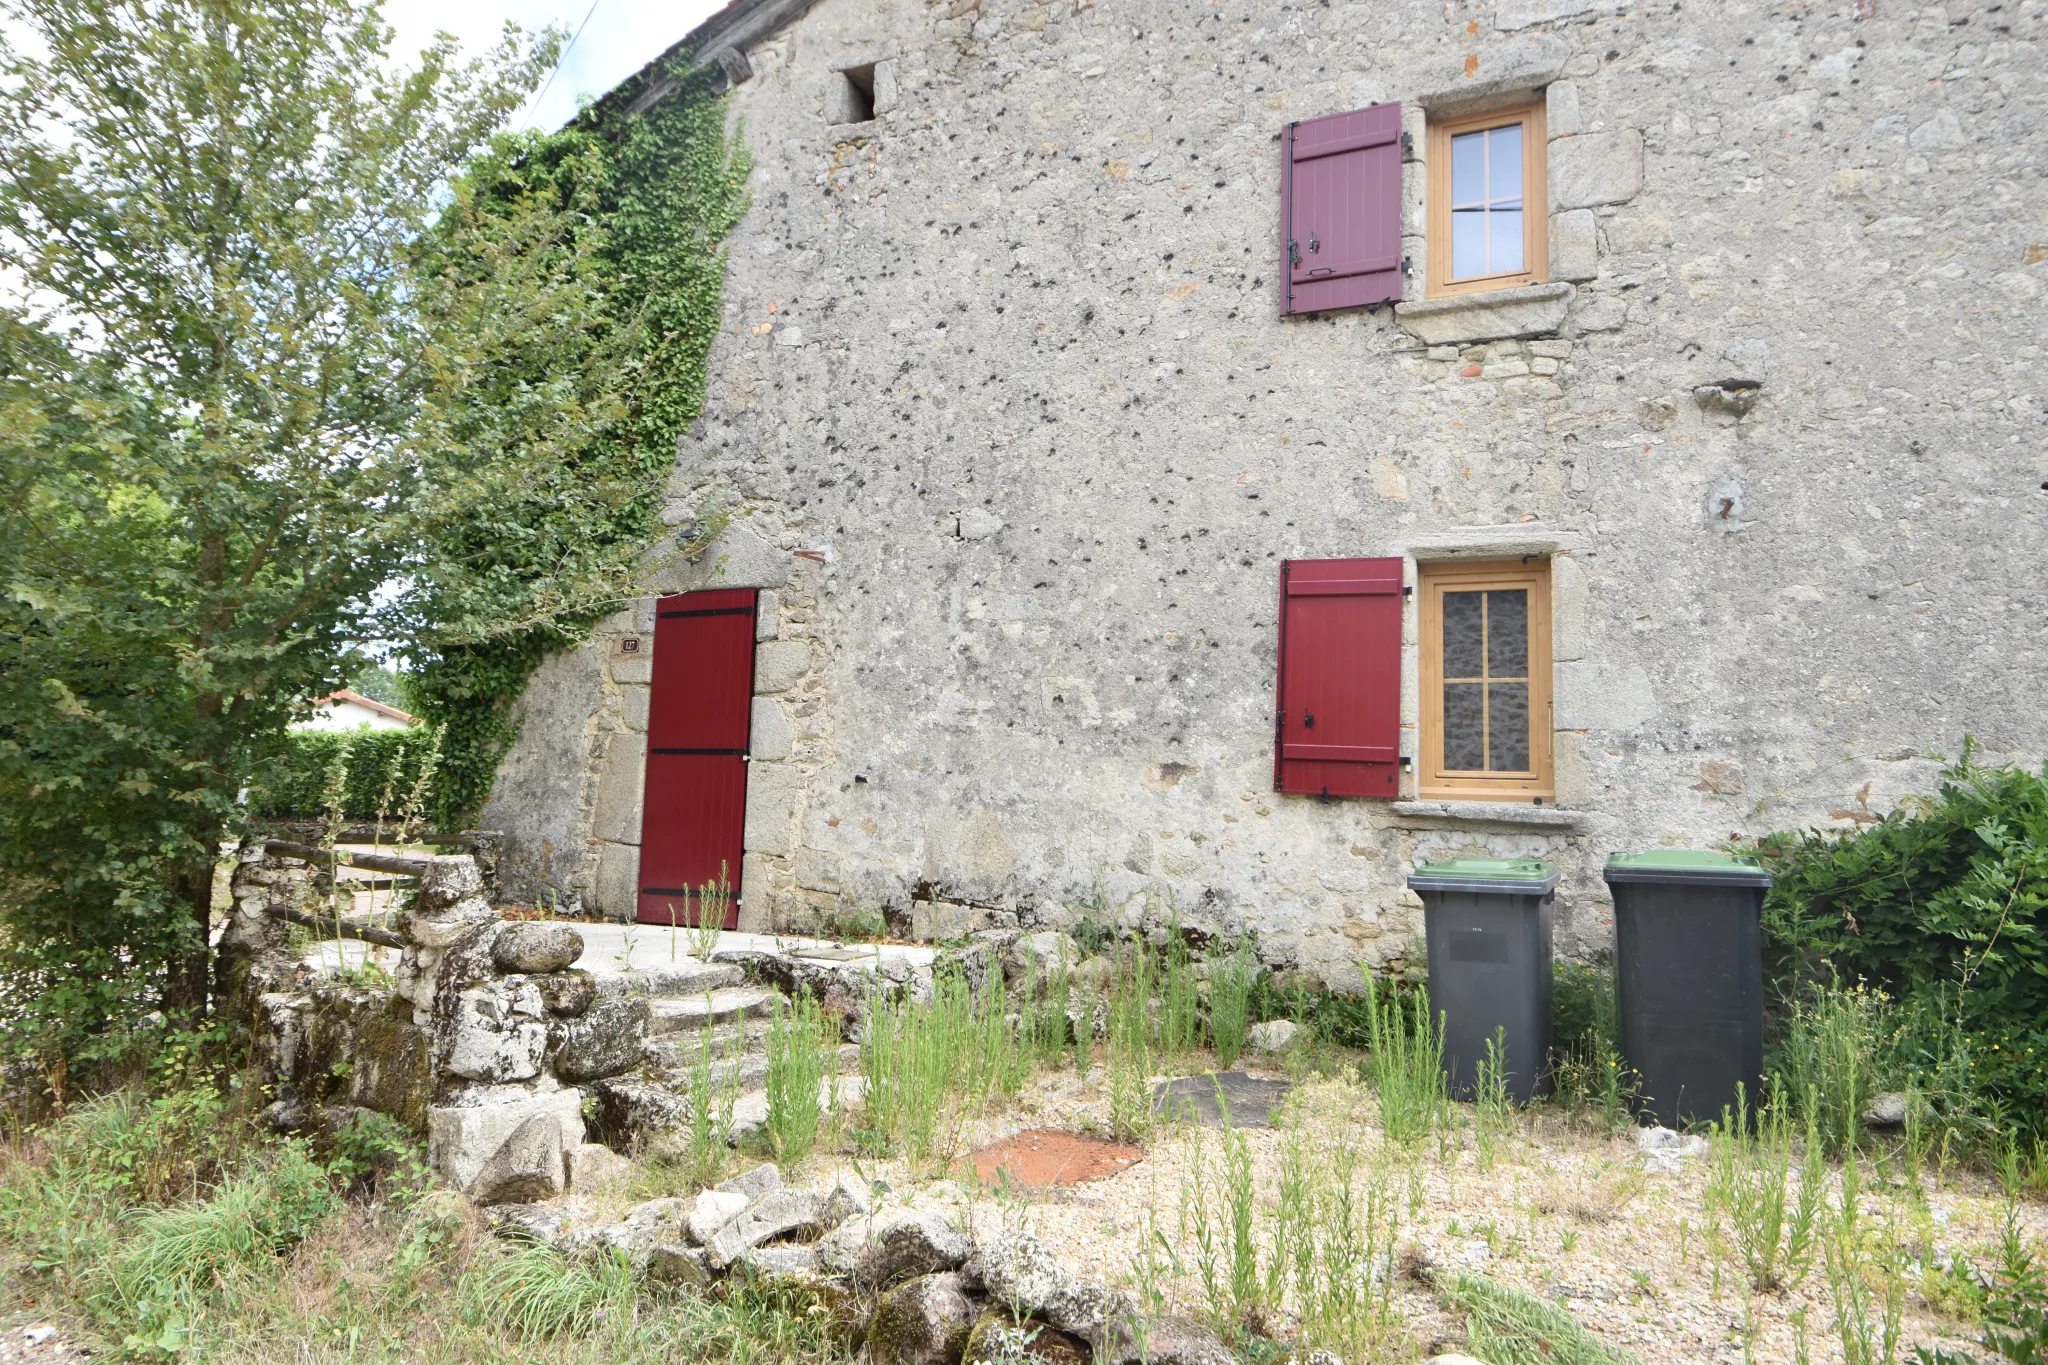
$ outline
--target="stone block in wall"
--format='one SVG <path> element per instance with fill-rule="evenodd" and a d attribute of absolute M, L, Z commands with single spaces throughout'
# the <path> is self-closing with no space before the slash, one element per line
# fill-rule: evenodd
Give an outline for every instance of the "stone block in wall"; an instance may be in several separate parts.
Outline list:
<path fill-rule="evenodd" d="M 621 1074 L 638 1065 L 649 1027 L 651 1007 L 646 996 L 633 996 L 600 1000 L 582 1018 L 554 1021 L 551 1059 L 556 1073 L 565 1082 L 584 1082 Z"/>
<path fill-rule="evenodd" d="M 583 1143 L 582 1092 L 571 1087 L 547 1093 L 534 1093 L 512 1087 L 493 1087 L 463 1094 L 461 1103 L 432 1107 L 427 1116 L 429 1165 L 449 1184 L 464 1191 L 470 1188 L 488 1161 L 526 1121 L 540 1114 L 551 1118 L 560 1126 L 563 1149 Z"/>
<path fill-rule="evenodd" d="M 648 686 L 629 685 L 619 688 L 619 701 L 621 722 L 627 732 L 634 734 L 645 734 L 648 724 L 651 690 Z"/>
<path fill-rule="evenodd" d="M 545 1010 L 538 991 L 529 983 L 494 982 L 461 991 L 457 998 L 447 1040 L 444 1068 L 452 1074 L 475 1082 L 498 1084 L 529 1079 L 539 1074 L 546 1044 Z"/>
<path fill-rule="evenodd" d="M 758 594 L 756 615 L 755 636 L 757 642 L 776 638 L 779 632 L 780 604 L 780 594 L 774 590 L 764 590 Z"/>
<path fill-rule="evenodd" d="M 761 643 L 756 650 L 754 687 L 757 694 L 773 694 L 786 691 L 795 686 L 809 670 L 811 662 L 811 647 L 807 642 L 799 640 L 785 641 L 777 640 Z"/>
<path fill-rule="evenodd" d="M 593 815 L 593 835 L 609 842 L 638 845 L 640 841 L 645 759 L 642 743 L 635 736 L 619 736 L 609 745 L 601 769 Z"/>
<path fill-rule="evenodd" d="M 747 851 L 790 857 L 794 850 L 794 815 L 803 791 L 803 775 L 785 764 L 765 763 L 750 764 L 748 779 L 744 828 L 744 846 Z"/>
<path fill-rule="evenodd" d="M 1418 82 L 1419 102 L 1429 106 L 1455 106 L 1457 102 L 1500 94 L 1525 92 L 1541 88 L 1561 74 L 1570 51 L 1562 40 L 1548 35 L 1523 35 L 1472 53 L 1459 53 L 1439 60 Z"/>
<path fill-rule="evenodd" d="M 773 924 L 771 897 L 774 866 L 769 859 L 759 854 L 748 853 L 743 855 L 743 870 L 738 925 L 740 932 L 759 933 L 772 932 Z"/>
<path fill-rule="evenodd" d="M 619 843 L 605 843 L 600 849 L 592 894 L 597 912 L 607 918 L 617 920 L 633 920 L 637 910 L 639 850 L 637 846 Z"/>
<path fill-rule="evenodd" d="M 649 654 L 642 653 L 633 655 L 615 655 L 609 661 L 609 670 L 612 682 L 624 685 L 646 685 L 651 683 L 653 662 Z M 648 648 L 650 641 L 643 637 L 642 644 L 643 651 Z"/>
<path fill-rule="evenodd" d="M 1553 280 L 1580 282 L 1591 280 L 1598 275 L 1597 222 L 1592 210 L 1580 209 L 1551 216 L 1549 227 L 1549 273 Z"/>
<path fill-rule="evenodd" d="M 704 552 L 693 560 L 677 556 L 660 566 L 647 580 L 648 588 L 664 594 L 707 589 L 784 586 L 790 574 L 789 555 L 742 523 L 730 524 Z"/>
<path fill-rule="evenodd" d="M 1642 190 L 1644 168 L 1642 135 L 1639 129 L 1625 128 L 1554 139 L 1548 146 L 1548 173 L 1552 212 L 1561 213 L 1569 210 L 1626 202 Z"/>
<path fill-rule="evenodd" d="M 1545 91 L 1545 133 L 1552 139 L 1579 134 L 1582 130 L 1578 86 L 1570 81 L 1558 81 L 1551 84 Z"/>
<path fill-rule="evenodd" d="M 1584 658 L 1588 654 L 1587 627 L 1590 594 L 1586 576 L 1578 561 L 1570 555 L 1556 555 L 1552 561 L 1553 621 L 1553 661 L 1570 662 Z"/>
<path fill-rule="evenodd" d="M 1525 336 L 1554 335 L 1562 325 L 1576 288 L 1568 282 L 1555 282 L 1512 289 L 1405 302 L 1396 306 L 1397 318 L 1403 328 L 1432 346 Z"/>
<path fill-rule="evenodd" d="M 1584 737 L 1575 731 L 1559 731 L 1554 735 L 1553 774 L 1556 803 L 1566 807 L 1590 807 L 1595 800 L 1589 768 L 1584 755 Z"/>
<path fill-rule="evenodd" d="M 756 761 L 778 761 L 788 758 L 793 751 L 794 736 L 788 713 L 782 704 L 770 697 L 757 696 L 753 699 L 750 729 L 749 752 Z"/>
<path fill-rule="evenodd" d="M 893 61 L 885 60 L 874 64 L 872 76 L 872 111 L 878 116 L 890 113 L 896 109 L 899 99 L 899 90 Z"/>

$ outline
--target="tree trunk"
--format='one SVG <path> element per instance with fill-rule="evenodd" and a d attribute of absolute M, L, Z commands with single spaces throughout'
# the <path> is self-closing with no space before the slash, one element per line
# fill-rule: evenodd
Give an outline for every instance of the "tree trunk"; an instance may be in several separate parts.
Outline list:
<path fill-rule="evenodd" d="M 196 939 L 187 952 L 170 964 L 162 1002 L 166 1016 L 182 1018 L 193 1025 L 204 1020 L 208 1004 L 211 952 L 211 911 L 219 843 L 217 836 L 204 841 L 205 859 L 188 865 L 177 879 L 177 895 L 192 917 Z"/>

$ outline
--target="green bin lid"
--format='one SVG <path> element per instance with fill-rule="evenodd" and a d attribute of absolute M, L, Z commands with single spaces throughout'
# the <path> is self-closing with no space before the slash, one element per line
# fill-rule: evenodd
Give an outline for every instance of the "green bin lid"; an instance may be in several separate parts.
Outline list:
<path fill-rule="evenodd" d="M 1531 858 L 1511 859 L 1483 857 L 1459 857 L 1431 862 L 1418 866 L 1408 880 L 1409 887 L 1419 892 L 1471 892 L 1542 896 L 1551 893 L 1558 879 L 1557 873 L 1547 861 Z"/>
<path fill-rule="evenodd" d="M 1772 877 L 1755 857 L 1726 854 L 1709 850 L 1662 849 L 1638 853 L 1609 855 L 1603 874 L 1607 881 L 1677 884 L 1705 884 L 1762 887 L 1772 886 Z"/>

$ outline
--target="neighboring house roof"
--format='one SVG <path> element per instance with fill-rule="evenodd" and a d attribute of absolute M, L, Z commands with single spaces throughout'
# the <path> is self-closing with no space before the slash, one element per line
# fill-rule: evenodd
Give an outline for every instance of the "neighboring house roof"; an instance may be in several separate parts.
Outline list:
<path fill-rule="evenodd" d="M 772 36 L 809 10 L 818 0 L 732 0 L 695 29 L 595 102 L 579 119 L 595 120 L 616 111 L 628 116 L 644 113 L 672 94 L 692 70 L 712 66 L 719 67 L 719 90 L 743 82 L 753 74 L 745 56 L 747 49 Z"/>
<path fill-rule="evenodd" d="M 341 689 L 327 696 L 316 699 L 316 704 L 352 703 L 379 715 L 410 725 L 417 723 L 417 718 L 399 709 L 380 702 L 349 689 Z"/>

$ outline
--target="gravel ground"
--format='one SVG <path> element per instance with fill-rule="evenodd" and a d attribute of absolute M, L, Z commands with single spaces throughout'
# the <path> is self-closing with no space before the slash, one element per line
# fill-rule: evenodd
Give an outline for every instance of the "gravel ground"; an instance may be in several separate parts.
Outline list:
<path fill-rule="evenodd" d="M 1384 1170 L 1403 1220 L 1397 1239 L 1403 1262 L 1465 1266 L 1566 1305 L 1591 1331 L 1650 1365 L 1713 1361 L 1742 1365 L 1744 1318 L 1755 1323 L 1750 1360 L 1794 1361 L 1794 1316 L 1805 1308 L 1809 1358 L 1816 1365 L 1843 1360 L 1826 1276 L 1819 1262 L 1794 1292 L 1750 1294 L 1732 1249 L 1722 1256 L 1717 1278 L 1705 1207 L 1706 1158 L 1664 1158 L 1665 1171 L 1650 1168 L 1633 1129 L 1610 1135 L 1547 1108 L 1521 1116 L 1484 1163 L 1462 1106 L 1460 1131 L 1406 1148 L 1383 1141 L 1370 1089 L 1351 1082 L 1311 1080 L 1296 1088 L 1274 1129 L 1247 1129 L 1263 1225 L 1275 1201 L 1282 1146 L 1292 1128 L 1318 1141 L 1350 1133 Z M 1068 1268 L 1091 1279 L 1130 1286 L 1147 1229 L 1156 1227 L 1187 1258 L 1177 1227 L 1180 1191 L 1197 1140 L 1214 1170 L 1220 1135 L 1168 1127 L 1145 1139 L 1146 1158 L 1116 1176 L 1067 1188 L 1032 1192 L 964 1190 L 942 1181 L 932 1194 L 970 1203 L 974 1222 L 1021 1221 L 1035 1230 Z M 1973 1172 L 1924 1173 L 1919 1201 L 1895 1168 L 1887 1181 L 1866 1161 L 1862 1206 L 1874 1230 L 1918 1252 L 1967 1253 L 1980 1262 L 2003 1228 L 2003 1199 L 1994 1183 Z M 1105 1132 L 1109 1110 L 1100 1072 L 1083 1084 L 1068 1071 L 1039 1077 L 1010 1112 L 966 1125 L 959 1151 L 1035 1126 Z M 1447 1349 L 1462 1340 L 1462 1324 L 1443 1313 L 1421 1283 L 1403 1276 L 1394 1297 L 1415 1350 Z M 1909 1292 L 1900 1357 L 1909 1359 L 1917 1344 L 1970 1348 L 1970 1329 L 1931 1305 L 1916 1283 Z M 1205 1310 L 1200 1284 L 1191 1273 L 1164 1285 L 1175 1308 Z M 2028 1203 L 2021 1213 L 2031 1238 L 2048 1236 L 2048 1209 Z M 913 1173 L 892 1166 L 884 1171 L 899 1189 L 918 1185 Z M 1840 1187 L 1838 1167 L 1829 1174 L 1831 1195 Z M 971 1166 L 954 1173 L 971 1185 Z"/>

